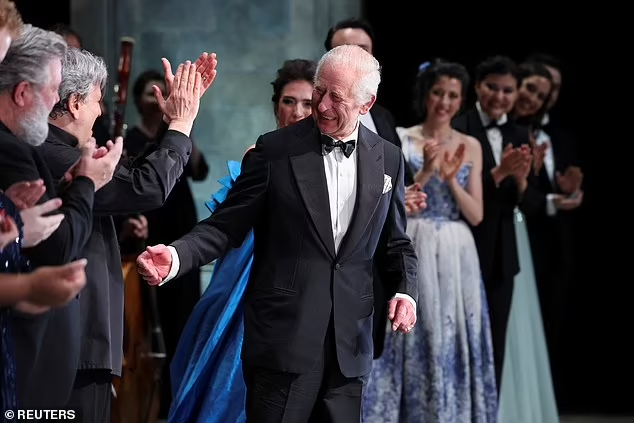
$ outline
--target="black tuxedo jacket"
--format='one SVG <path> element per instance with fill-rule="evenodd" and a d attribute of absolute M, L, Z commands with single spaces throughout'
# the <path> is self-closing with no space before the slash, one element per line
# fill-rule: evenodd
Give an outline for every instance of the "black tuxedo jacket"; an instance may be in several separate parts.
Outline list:
<path fill-rule="evenodd" d="M 357 174 L 358 182 L 356 205 L 353 217 L 339 251 L 335 253 L 320 131 L 310 116 L 294 125 L 260 136 L 256 145 L 244 158 L 241 174 L 226 199 L 213 215 L 199 223 L 190 234 L 173 243 L 181 263 L 179 275 L 196 266 L 201 266 L 224 254 L 230 248 L 239 247 L 250 230 L 254 229 L 254 260 L 245 300 L 245 333 L 242 357 L 245 364 L 291 373 L 303 373 L 312 369 L 323 353 L 324 341 L 332 314 L 338 361 L 343 375 L 356 378 L 370 372 L 373 354 L 372 330 L 373 320 L 373 260 L 384 284 L 393 285 L 395 290 L 417 299 L 416 276 L 417 260 L 410 240 L 405 233 L 406 217 L 404 205 L 404 161 L 400 150 L 361 125 L 359 129 Z M 392 189 L 383 194 L 385 174 L 392 178 Z"/>
<path fill-rule="evenodd" d="M 491 175 L 491 170 L 497 166 L 486 132 L 476 108 L 474 107 L 455 119 L 453 125 L 456 130 L 472 136 L 481 143 L 483 158 L 483 195 L 484 217 L 479 226 L 471 227 L 478 251 L 481 269 L 485 286 L 492 288 L 496 285 L 506 281 L 512 281 L 514 277 L 519 271 L 519 265 L 514 224 L 514 208 L 519 205 L 520 209 L 527 214 L 533 213 L 540 205 L 539 195 L 530 182 L 523 196 L 519 195 L 516 183 L 512 177 L 506 177 L 497 188 Z M 529 145 L 529 134 L 526 128 L 509 121 L 500 127 L 503 138 L 503 148 L 510 143 L 516 148 L 524 144 Z"/>
<path fill-rule="evenodd" d="M 552 289 L 556 283 L 564 287 L 571 278 L 574 267 L 573 244 L 573 216 L 576 211 L 566 211 L 558 210 L 554 216 L 547 215 L 546 204 L 547 194 L 563 194 L 558 185 L 555 178 L 550 178 L 544 165 L 538 175 L 532 179 L 538 193 L 538 206 L 534 212 L 526 216 L 527 227 L 538 286 L 541 296 L 544 289 Z M 574 138 L 566 131 L 555 123 L 550 123 L 542 129 L 550 136 L 550 146 L 554 159 L 555 170 L 563 174 L 568 167 L 577 165 Z"/>
<path fill-rule="evenodd" d="M 191 153 L 192 143 L 188 136 L 176 131 L 168 131 L 168 125 L 163 122 L 159 136 L 160 142 L 148 149 L 131 163 L 123 160 L 114 172 L 112 180 L 98 191 L 94 197 L 93 220 L 91 235 L 80 256 L 88 260 L 86 268 L 87 284 L 80 298 L 80 325 L 81 335 L 79 369 L 105 369 L 120 377 L 123 358 L 123 333 L 124 289 L 118 240 L 112 216 L 145 211 L 161 207 L 181 175 Z M 77 138 L 53 125 L 49 125 L 49 135 L 45 143 L 38 147 L 55 180 L 59 179 L 81 156 Z M 48 330 L 44 341 L 45 345 L 54 345 L 58 334 L 54 331 Z M 54 366 L 56 362 L 52 361 L 46 367 Z"/>
<path fill-rule="evenodd" d="M 374 359 L 381 357 L 384 347 L 384 342 L 386 333 L 385 329 L 388 318 L 388 301 L 396 293 L 392 290 L 396 287 L 385 286 L 382 282 L 377 272 L 375 275 L 374 287 L 375 305 L 373 329 L 374 347 Z M 391 113 L 386 109 L 375 103 L 371 109 L 370 114 L 375 125 L 378 135 L 401 149 L 402 147 L 401 141 L 396 131 L 396 126 L 395 121 Z M 406 186 L 414 184 L 413 173 L 407 161 L 405 161 L 404 174 L 404 182 Z"/>
<path fill-rule="evenodd" d="M 74 300 L 66 306 L 41 315 L 33 316 L 12 311 L 13 334 L 15 342 L 16 372 L 19 405 L 24 408 L 60 408 L 65 405 L 73 384 L 79 357 L 79 300 Z M 32 248 L 22 250 L 34 268 L 46 265 L 62 265 L 79 258 L 92 230 L 92 211 L 95 189 L 93 182 L 87 177 L 77 177 L 63 193 L 58 192 L 57 183 L 38 150 L 13 135 L 4 125 L 0 122 L 0 189 L 5 189 L 18 182 L 42 179 L 46 187 L 46 191 L 39 203 L 59 196 L 64 201 L 59 211 L 66 216 L 60 226 L 49 238 Z M 43 343 L 48 330 L 56 333 L 54 348 L 43 349 Z M 57 364 L 54 366 L 40 366 L 42 356 Z M 33 392 L 47 392 L 46 396 L 33 395 Z"/>
<path fill-rule="evenodd" d="M 386 109 L 375 103 L 370 110 L 370 114 L 374 123 L 379 136 L 400 148 L 402 147 L 400 139 L 396 131 L 396 126 L 395 121 L 391 113 Z M 407 186 L 414 184 L 413 173 L 407 162 L 405 162 L 404 184 Z"/>

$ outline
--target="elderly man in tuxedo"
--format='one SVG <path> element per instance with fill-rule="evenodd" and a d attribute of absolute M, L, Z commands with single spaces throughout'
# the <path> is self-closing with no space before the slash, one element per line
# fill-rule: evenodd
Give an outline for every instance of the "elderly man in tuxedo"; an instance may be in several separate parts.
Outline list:
<path fill-rule="evenodd" d="M 416 322 L 416 257 L 410 240 L 405 233 L 406 215 L 404 200 L 404 161 L 400 150 L 365 127 L 359 120 L 373 106 L 380 79 L 380 67 L 375 58 L 358 46 L 346 45 L 331 49 L 318 63 L 312 100 L 312 116 L 287 127 L 261 136 L 252 150 L 244 158 L 242 172 L 225 201 L 212 216 L 201 222 L 187 235 L 168 246 L 160 245 L 149 247 L 138 259 L 141 274 L 151 285 L 165 282 L 192 268 L 206 264 L 241 244 L 250 228 L 254 228 L 255 250 L 253 267 L 245 299 L 245 331 L 242 358 L 247 391 L 246 410 L 248 422 L 276 423 L 313 421 L 341 423 L 359 422 L 363 383 L 372 366 L 373 284 L 373 264 L 375 260 L 383 282 L 394 286 L 397 293 L 390 301 L 389 312 L 393 330 L 408 333 Z"/>

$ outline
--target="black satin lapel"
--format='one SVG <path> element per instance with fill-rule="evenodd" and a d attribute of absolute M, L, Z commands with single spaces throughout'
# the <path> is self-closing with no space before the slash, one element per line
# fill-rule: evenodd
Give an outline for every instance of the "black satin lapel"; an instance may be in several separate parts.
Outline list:
<path fill-rule="evenodd" d="M 318 234 L 324 245 L 333 258 L 335 257 L 334 239 L 333 238 L 327 185 L 323 160 L 318 148 L 316 148 L 298 155 L 290 157 L 291 164 L 298 187 L 306 208 L 312 220 Z"/>
<path fill-rule="evenodd" d="M 376 128 L 378 135 L 392 142 L 390 139 L 390 131 L 387 123 L 384 118 L 384 117 L 380 111 L 374 113 L 370 112 L 370 116 L 371 116 Z"/>
<path fill-rule="evenodd" d="M 373 216 L 383 193 L 384 179 L 384 165 L 383 144 L 368 135 L 363 134 L 370 132 L 365 127 L 361 127 L 359 132 L 357 174 L 357 193 L 354 213 L 350 225 L 342 242 L 338 257 L 345 258 L 352 254 Z M 396 183 L 396 175 L 392 175 L 392 184 Z"/>
<path fill-rule="evenodd" d="M 473 129 L 473 133 L 469 135 L 471 135 L 480 141 L 482 150 L 483 158 L 484 162 L 488 165 L 488 169 L 494 169 L 497 165 L 490 143 L 487 136 L 486 131 L 479 116 L 477 112 L 470 116 L 470 125 Z"/>

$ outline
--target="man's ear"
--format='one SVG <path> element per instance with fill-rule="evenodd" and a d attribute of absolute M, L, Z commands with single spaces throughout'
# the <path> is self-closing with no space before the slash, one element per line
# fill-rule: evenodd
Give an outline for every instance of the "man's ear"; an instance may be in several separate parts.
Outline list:
<path fill-rule="evenodd" d="M 75 93 L 69 96 L 68 101 L 67 107 L 69 112 L 73 117 L 74 119 L 78 119 L 79 117 L 79 110 L 81 107 L 80 103 L 82 103 L 82 102 L 79 95 Z"/>
<path fill-rule="evenodd" d="M 18 106 L 23 107 L 31 103 L 33 98 L 33 92 L 32 87 L 30 83 L 26 81 L 21 81 L 15 86 L 13 93 L 13 100 Z"/>
<path fill-rule="evenodd" d="M 375 102 L 376 100 L 376 96 L 372 96 L 371 100 L 369 101 L 365 104 L 361 106 L 360 110 L 360 114 L 363 115 L 367 114 L 368 113 Z"/>

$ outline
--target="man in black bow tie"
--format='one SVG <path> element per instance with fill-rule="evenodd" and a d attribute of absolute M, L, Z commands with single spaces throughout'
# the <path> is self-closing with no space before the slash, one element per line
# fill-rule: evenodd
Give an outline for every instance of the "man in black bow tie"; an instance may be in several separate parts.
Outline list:
<path fill-rule="evenodd" d="M 405 233 L 406 215 L 404 200 L 404 160 L 399 149 L 376 135 L 359 122 L 359 116 L 368 113 L 374 103 L 380 79 L 380 67 L 375 58 L 358 46 L 344 45 L 328 51 L 318 64 L 312 102 L 312 116 L 290 126 L 261 136 L 243 160 L 242 172 L 227 198 L 212 216 L 198 224 L 189 234 L 171 244 L 151 247 L 138 258 L 139 272 L 151 284 L 164 283 L 196 266 L 201 266 L 221 256 L 230 248 L 239 247 L 250 230 L 254 229 L 255 247 L 254 260 L 245 299 L 244 345 L 242 350 L 243 370 L 247 389 L 246 412 L 248 421 L 254 423 L 306 422 L 311 421 L 340 423 L 359 422 L 364 379 L 371 370 L 373 354 L 373 263 L 377 264 L 381 279 L 396 295 L 390 300 L 389 315 L 393 330 L 408 333 L 416 322 L 416 278 L 417 260 L 410 240 Z"/>

